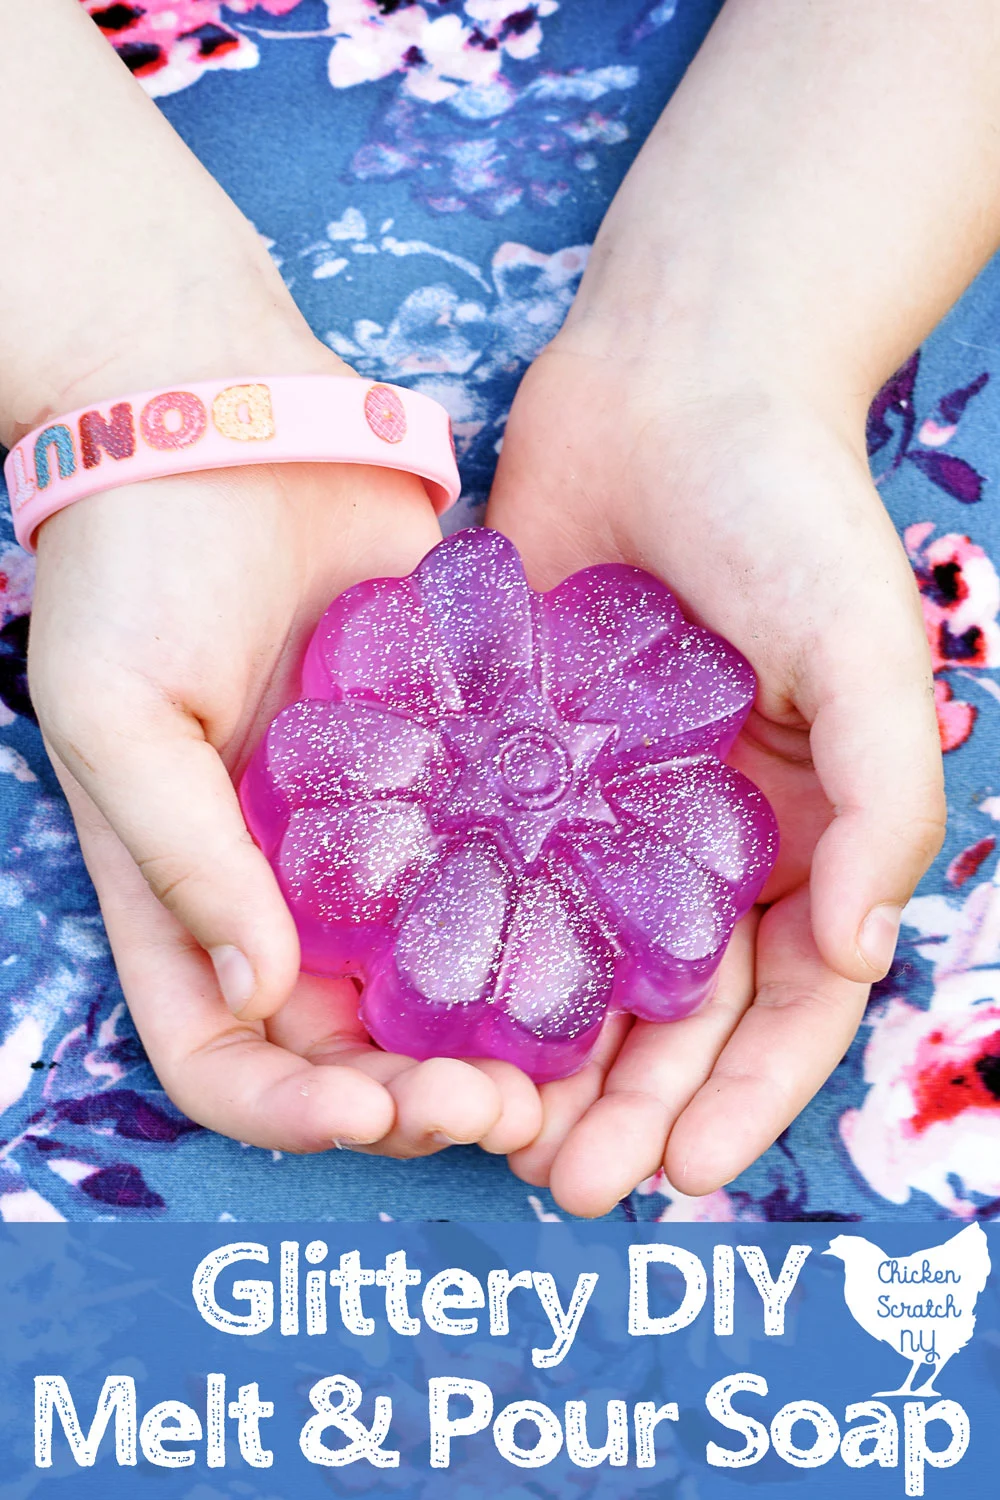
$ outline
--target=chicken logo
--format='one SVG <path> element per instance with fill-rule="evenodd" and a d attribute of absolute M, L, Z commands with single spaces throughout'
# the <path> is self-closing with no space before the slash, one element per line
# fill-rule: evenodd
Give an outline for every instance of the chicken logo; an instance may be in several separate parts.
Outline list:
<path fill-rule="evenodd" d="M 844 1297 L 852 1317 L 869 1334 L 894 1349 L 912 1365 L 902 1386 L 895 1390 L 873 1392 L 877 1396 L 938 1395 L 934 1383 L 947 1363 L 970 1341 L 975 1327 L 975 1305 L 991 1271 L 986 1235 L 977 1223 L 963 1230 L 943 1244 L 905 1257 L 888 1257 L 877 1245 L 858 1235 L 837 1235 L 824 1253 L 843 1260 L 845 1274 Z M 922 1383 L 915 1388 L 913 1383 L 919 1372 L 925 1374 Z"/>

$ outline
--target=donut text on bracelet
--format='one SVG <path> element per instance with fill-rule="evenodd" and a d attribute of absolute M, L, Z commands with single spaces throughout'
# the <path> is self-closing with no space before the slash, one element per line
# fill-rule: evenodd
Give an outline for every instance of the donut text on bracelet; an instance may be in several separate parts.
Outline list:
<path fill-rule="evenodd" d="M 40 523 L 64 506 L 99 492 L 159 476 L 244 464 L 295 461 L 341 462 L 401 469 L 421 477 L 436 508 L 442 511 L 458 497 L 459 483 L 448 414 L 437 402 L 417 392 L 349 376 L 312 375 L 250 378 L 237 381 L 197 382 L 182 388 L 144 392 L 78 410 L 43 424 L 14 445 L 4 465 L 17 537 L 31 551 Z"/>

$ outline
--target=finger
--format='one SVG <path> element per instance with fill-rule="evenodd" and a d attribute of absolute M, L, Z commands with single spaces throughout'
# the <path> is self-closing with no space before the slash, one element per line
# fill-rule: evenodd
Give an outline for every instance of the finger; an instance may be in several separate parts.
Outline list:
<path fill-rule="evenodd" d="M 606 1077 L 603 1092 L 569 1133 L 550 1168 L 549 1187 L 559 1205 L 574 1214 L 590 1218 L 604 1214 L 662 1165 L 667 1139 L 676 1118 L 709 1077 L 716 1060 L 749 1005 L 754 991 L 754 950 L 759 914 L 754 911 L 738 925 L 720 966 L 716 988 L 711 1000 L 696 1014 L 674 1023 L 635 1023 Z"/>
<path fill-rule="evenodd" d="M 567 432 L 563 399 L 567 379 L 579 390 L 579 381 L 590 373 L 590 364 L 551 347 L 525 373 L 509 418 L 487 508 L 486 523 L 504 532 L 516 544 L 534 588 L 549 589 L 573 572 L 594 563 L 623 560 L 614 522 L 619 512 L 593 472 L 583 465 Z M 597 412 L 606 409 L 606 375 L 602 370 L 591 393 Z M 566 493 L 572 493 L 572 507 L 566 507 Z"/>
<path fill-rule="evenodd" d="M 525 1074 L 511 1064 L 497 1059 L 467 1059 L 450 1079 L 453 1087 L 456 1075 L 462 1090 L 474 1090 L 478 1101 L 471 1111 L 461 1096 L 444 1100 L 449 1115 L 439 1123 L 440 1101 L 422 1117 L 400 1118 L 395 1139 L 379 1142 L 379 1154 L 419 1155 L 442 1149 L 453 1140 L 477 1143 L 494 1154 L 506 1154 L 531 1142 L 541 1125 L 541 1104 L 537 1088 Z M 358 991 L 352 983 L 302 975 L 290 1002 L 267 1024 L 270 1039 L 314 1062 L 348 1062 L 395 1091 L 396 1080 L 400 1080 L 399 1094 L 411 1110 L 420 1110 L 421 1100 L 413 1085 L 417 1082 L 431 1094 L 442 1082 L 423 1069 L 416 1080 L 401 1077 L 418 1066 L 412 1058 L 380 1051 L 372 1045 L 358 1014 Z M 482 1123 L 491 1119 L 494 1101 L 499 1097 L 499 1113 L 483 1134 Z M 486 1085 L 468 1074 L 467 1068 L 485 1075 Z M 346 985 L 349 991 L 339 1004 L 334 1001 Z"/>
<path fill-rule="evenodd" d="M 504 1091 L 481 1067 L 450 1058 L 419 1062 L 372 1048 L 358 1018 L 357 991 L 351 983 L 299 975 L 285 1014 L 271 1020 L 269 1041 L 259 1025 L 235 1021 L 220 1003 L 211 970 L 185 931 L 153 898 L 120 841 L 82 791 L 63 770 L 86 859 L 98 892 L 125 993 L 153 1067 L 171 1098 L 197 1122 L 247 1142 L 292 1151 L 324 1150 L 334 1143 L 359 1149 L 372 1144 L 380 1155 L 410 1157 L 480 1140 L 496 1129 L 503 1113 Z"/>
<path fill-rule="evenodd" d="M 373 1153 L 406 1159 L 432 1154 L 450 1145 L 477 1143 L 500 1125 L 504 1101 L 503 1091 L 479 1066 L 456 1059 L 417 1060 L 401 1054 L 385 1052 L 372 1044 L 358 1016 L 358 992 L 351 983 L 351 1000 L 342 1008 L 331 1005 L 330 987 L 347 984 L 303 975 L 289 1003 L 267 1024 L 270 1037 L 297 1051 L 304 1050 L 312 1062 L 346 1065 L 384 1085 L 395 1105 L 393 1129 L 373 1146 Z"/>
<path fill-rule="evenodd" d="M 270 866 L 249 835 L 226 767 L 194 718 L 124 672 L 116 680 L 112 732 L 102 732 L 100 712 L 89 711 L 86 720 L 65 724 L 54 734 L 54 758 L 68 769 L 126 848 L 155 896 L 211 956 L 220 991 L 232 1012 L 248 1022 L 272 1014 L 290 993 L 299 971 L 299 947 L 295 925 Z"/>
<path fill-rule="evenodd" d="M 539 1089 L 526 1074 L 508 1061 L 488 1059 L 469 1059 L 470 1063 L 488 1076 L 499 1091 L 501 1099 L 501 1113 L 496 1122 L 478 1142 L 482 1149 L 492 1154 L 507 1156 L 526 1147 L 535 1140 L 542 1126 L 543 1108 Z"/>
<path fill-rule="evenodd" d="M 349 978 L 336 979 L 300 973 L 291 997 L 272 1018 L 268 1019 L 266 1029 L 268 1037 L 272 1042 L 313 1062 L 340 1063 L 348 1052 L 372 1046 L 359 1014 L 359 994 L 357 984 Z"/>
<path fill-rule="evenodd" d="M 763 917 L 758 931 L 755 998 L 722 1050 L 711 1073 L 678 1118 L 669 1137 L 664 1164 L 668 1180 L 682 1193 L 699 1197 L 729 1182 L 766 1150 L 812 1098 L 847 1051 L 864 1011 L 869 986 L 847 980 L 824 963 L 812 935 L 808 888 L 802 888 L 772 906 Z"/>
<path fill-rule="evenodd" d="M 371 1148 L 361 1145 L 355 1149 L 406 1159 L 429 1155 L 453 1145 L 478 1143 L 497 1126 L 503 1110 L 503 1096 L 494 1082 L 480 1069 L 458 1059 L 440 1058 L 418 1061 L 371 1049 L 351 1055 L 352 1067 L 383 1080 L 395 1106 L 395 1126 Z"/>
<path fill-rule="evenodd" d="M 167 1094 L 184 1113 L 203 1126 L 257 1146 L 296 1152 L 327 1150 L 337 1142 L 375 1142 L 391 1131 L 395 1110 L 390 1093 L 378 1081 L 351 1067 L 316 1065 L 265 1039 L 262 1026 L 236 1020 L 221 1001 L 211 964 L 180 923 L 152 896 L 123 845 L 79 787 L 64 775 L 86 862 L 97 890 L 124 991 L 140 1038 Z M 340 1027 L 350 1035 L 357 1003 L 340 993 Z"/>
<path fill-rule="evenodd" d="M 624 1015 L 611 1015 L 604 1022 L 596 1047 L 586 1065 L 572 1076 L 542 1085 L 539 1091 L 542 1111 L 541 1129 L 528 1147 L 510 1154 L 509 1164 L 515 1175 L 532 1186 L 547 1187 L 552 1163 L 570 1131 L 600 1096 L 608 1070 L 632 1024 L 632 1017 Z"/>
<path fill-rule="evenodd" d="M 902 909 L 943 843 L 946 813 L 941 752 L 934 705 L 931 666 L 917 601 L 911 609 L 880 625 L 877 643 L 838 639 L 834 661 L 813 663 L 812 672 L 831 685 L 816 712 L 810 738 L 814 766 L 835 815 L 816 847 L 812 875 L 813 922 L 817 945 L 826 963 L 846 978 L 867 984 L 885 976 L 896 946 Z M 900 566 L 906 569 L 905 598 L 916 596 L 908 566 L 900 552 Z"/>
<path fill-rule="evenodd" d="M 262 1026 L 235 1020 L 220 1002 L 210 965 L 178 922 L 153 899 L 120 841 L 77 787 L 71 791 L 82 847 L 97 888 L 122 982 L 138 1030 L 160 1081 L 177 1106 L 199 1123 L 252 1144 L 292 1151 L 324 1150 L 334 1144 L 362 1149 L 371 1144 L 380 1155 L 416 1156 L 479 1139 L 495 1126 L 503 1109 L 499 1088 L 478 1068 L 457 1060 L 443 1059 L 422 1063 L 370 1047 L 357 1017 L 357 992 L 349 981 L 332 982 L 301 975 L 289 1003 L 291 1018 L 272 1020 L 270 1029 L 287 1041 L 310 1046 L 309 1060 L 264 1038 Z"/>

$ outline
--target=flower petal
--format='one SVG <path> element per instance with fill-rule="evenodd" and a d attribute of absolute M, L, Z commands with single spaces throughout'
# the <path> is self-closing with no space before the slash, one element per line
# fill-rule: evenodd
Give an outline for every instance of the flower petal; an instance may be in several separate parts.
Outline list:
<path fill-rule="evenodd" d="M 294 915 L 301 944 L 301 966 L 312 974 L 364 974 L 375 952 L 390 942 L 392 922 L 439 847 L 422 808 L 413 802 L 378 802 L 346 802 L 331 808 L 304 807 L 292 814 L 274 860 L 277 876 Z"/>
<path fill-rule="evenodd" d="M 410 579 L 376 579 L 358 585 L 342 593 L 326 612 L 313 637 L 303 665 L 303 694 L 309 698 L 361 697 L 421 717 L 442 712 L 457 712 L 462 704 L 453 673 L 440 652 L 435 629 Z"/>
<path fill-rule="evenodd" d="M 573 840 L 574 853 L 591 880 L 591 888 L 602 896 L 605 910 L 630 950 L 653 963 L 697 975 L 715 966 L 736 923 L 736 905 L 730 883 L 671 846 L 654 830 L 635 825 L 630 828 L 601 828 Z"/>
<path fill-rule="evenodd" d="M 433 731 L 376 705 L 355 700 L 341 703 L 301 700 L 283 711 L 272 723 L 263 744 L 253 758 L 241 786 L 241 802 L 250 829 L 268 855 L 274 850 L 290 812 L 305 806 L 324 808 L 336 801 L 398 793 L 417 800 L 428 795 L 436 773 L 445 769 L 445 753 L 441 740 Z"/>
<path fill-rule="evenodd" d="M 641 569 L 608 563 L 578 571 L 540 599 L 540 635 L 545 687 L 557 711 L 566 718 L 575 717 L 593 701 L 608 677 L 615 678 L 627 662 L 655 642 L 677 630 L 685 622 L 671 593 L 663 584 Z"/>
<path fill-rule="evenodd" d="M 318 924 L 388 924 L 395 916 L 402 898 L 411 890 L 420 871 L 432 860 L 438 843 L 420 806 L 398 801 L 352 802 L 326 809 L 304 808 L 293 813 L 277 854 L 277 871 L 294 911 Z"/>
<path fill-rule="evenodd" d="M 614 965 L 612 951 L 594 921 L 549 873 L 526 881 L 519 892 L 506 940 L 500 973 L 495 992 L 495 1012 L 541 1040 L 570 1040 L 587 1036 L 583 1051 L 589 1049 L 591 1034 L 603 1018 L 611 992 Z"/>
<path fill-rule="evenodd" d="M 450 851 L 437 862 L 414 899 L 399 930 L 396 948 L 396 962 L 403 981 L 431 1004 L 453 1007 L 468 1007 L 485 998 L 500 954 L 501 940 L 510 894 L 510 879 L 506 867 L 492 845 L 484 839 Z"/>
<path fill-rule="evenodd" d="M 526 680 L 531 674 L 534 650 L 531 596 L 518 554 L 512 544 L 498 532 L 480 527 L 456 533 L 434 548 L 419 566 L 413 578 L 422 603 L 436 631 L 440 652 L 456 681 L 467 712 L 487 712 L 495 706 L 513 682 Z"/>
<path fill-rule="evenodd" d="M 701 628 L 686 623 L 676 634 L 659 640 L 632 658 L 620 675 L 602 682 L 578 715 L 585 720 L 616 723 L 620 731 L 613 747 L 616 757 L 636 764 L 709 752 L 725 756 L 751 709 L 756 691 L 756 676 L 746 659 L 724 640 Z"/>
<path fill-rule="evenodd" d="M 778 839 L 775 818 L 767 800 L 742 773 L 707 756 L 694 762 L 644 767 L 605 787 L 605 794 L 616 814 L 643 824 L 663 843 L 672 846 L 700 867 L 719 876 L 732 888 L 734 901 L 741 915 L 756 899 L 775 861 Z"/>
<path fill-rule="evenodd" d="M 486 839 L 477 839 L 444 852 L 426 874 L 399 927 L 394 947 L 368 976 L 362 1003 L 362 1019 L 382 1047 L 416 1057 L 476 1055 L 475 1037 L 495 978 L 512 891 L 509 874 L 496 848 Z"/>

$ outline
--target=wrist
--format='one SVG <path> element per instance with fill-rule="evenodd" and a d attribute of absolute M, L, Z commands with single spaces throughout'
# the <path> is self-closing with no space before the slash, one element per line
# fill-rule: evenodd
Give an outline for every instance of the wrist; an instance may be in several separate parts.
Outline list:
<path fill-rule="evenodd" d="M 728 526 L 750 509 L 761 517 L 785 506 L 789 495 L 798 492 L 806 506 L 813 472 L 838 475 L 837 494 L 849 510 L 884 513 L 868 469 L 862 402 L 847 411 L 796 386 L 787 375 L 719 357 L 719 350 L 690 332 L 680 337 L 675 330 L 646 355 L 615 344 L 604 324 L 565 328 L 538 357 L 518 394 L 506 435 L 558 431 L 571 475 L 596 460 L 601 473 L 593 477 L 593 504 L 580 526 L 601 528 L 610 517 L 604 503 L 614 495 L 612 536 L 605 546 L 624 547 L 630 559 L 643 558 L 649 537 L 658 534 L 668 513 L 681 530 L 695 518 L 714 516 Z M 507 473 L 545 467 L 544 450 L 529 455 L 505 441 L 504 457 Z M 685 497 L 686 522 L 674 513 L 678 497 Z M 776 522 L 775 535 L 792 522 L 784 515 Z M 563 503 L 558 487 L 552 499 Z"/>
<path fill-rule="evenodd" d="M 4 370 L 8 398 L 0 401 L 0 440 L 7 448 L 36 427 L 71 410 L 145 389 L 168 389 L 203 380 L 226 379 L 263 372 L 274 375 L 351 374 L 350 368 L 313 335 L 299 313 L 258 298 L 256 306 L 238 297 L 216 312 L 196 314 L 190 303 L 136 331 L 106 330 L 103 340 L 88 343 L 85 337 L 68 341 L 45 358 L 21 361 L 19 370 Z"/>
<path fill-rule="evenodd" d="M 872 398 L 893 369 L 867 371 L 810 337 L 790 299 L 782 305 L 780 288 L 720 246 L 704 255 L 671 240 L 619 234 L 602 230 L 570 313 L 549 349 L 563 356 L 593 360 L 615 384 L 634 391 L 644 385 L 658 411 L 683 413 L 731 411 L 734 420 L 772 427 L 807 421 L 830 428 L 863 455 L 865 419 Z"/>

